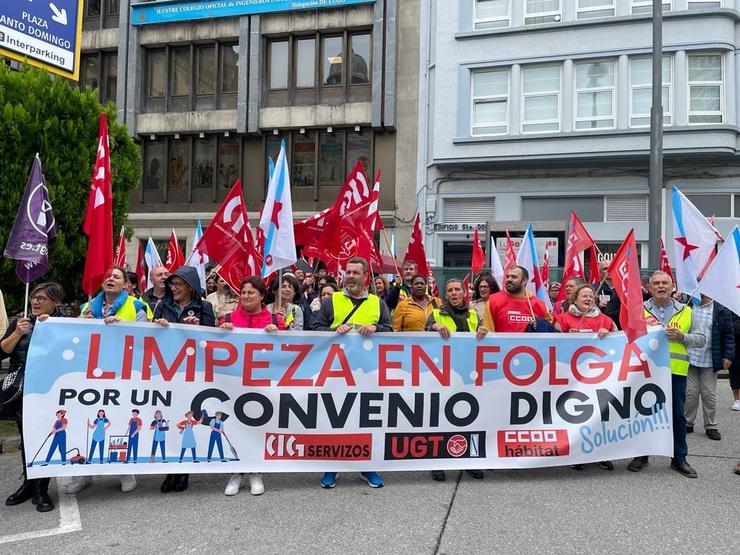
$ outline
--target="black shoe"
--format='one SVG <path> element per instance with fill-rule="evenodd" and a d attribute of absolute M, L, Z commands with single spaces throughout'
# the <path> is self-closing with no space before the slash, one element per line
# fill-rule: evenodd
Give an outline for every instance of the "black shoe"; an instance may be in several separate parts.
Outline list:
<path fill-rule="evenodd" d="M 446 478 L 445 471 L 441 470 L 432 470 L 431 473 L 432 479 L 435 481 L 441 482 L 446 480 Z"/>
<path fill-rule="evenodd" d="M 582 464 L 576 464 L 574 465 L 569 465 L 571 469 L 580 471 L 584 469 L 584 465 Z"/>
<path fill-rule="evenodd" d="M 48 494 L 48 480 L 42 482 L 42 480 L 37 480 L 35 486 L 35 492 L 34 496 L 36 500 L 36 510 L 39 512 L 48 512 L 54 509 L 55 505 Z"/>
<path fill-rule="evenodd" d="M 686 433 L 689 434 L 694 432 L 694 426 L 692 425 L 687 425 L 686 428 Z"/>
<path fill-rule="evenodd" d="M 636 457 L 628 464 L 627 469 L 633 472 L 639 472 L 648 467 L 649 465 L 649 461 L 647 456 L 642 457 Z"/>
<path fill-rule="evenodd" d="M 698 474 L 695 469 L 694 469 L 685 461 L 679 464 L 672 459 L 671 464 L 671 468 L 675 470 L 681 474 L 689 478 L 697 478 Z"/>
<path fill-rule="evenodd" d="M 174 490 L 176 476 L 172 474 L 168 474 L 165 479 L 161 485 L 160 490 L 163 493 L 168 493 Z"/>
<path fill-rule="evenodd" d="M 721 435 L 718 429 L 709 429 L 707 431 L 706 429 L 706 434 L 711 440 L 720 441 L 721 439 Z"/>
<path fill-rule="evenodd" d="M 610 461 L 601 461 L 597 463 L 599 467 L 605 470 L 612 471 L 614 470 L 614 466 L 612 462 Z"/>
<path fill-rule="evenodd" d="M 477 480 L 483 479 L 484 475 L 482 470 L 465 470 L 471 477 Z"/>
<path fill-rule="evenodd" d="M 5 504 L 7 506 L 15 506 L 23 503 L 30 499 L 34 494 L 34 485 L 33 481 L 24 481 L 18 489 L 6 499 Z"/>
<path fill-rule="evenodd" d="M 188 488 L 189 482 L 189 474 L 178 475 L 175 479 L 174 488 L 173 488 L 175 492 L 180 492 L 184 491 Z"/>

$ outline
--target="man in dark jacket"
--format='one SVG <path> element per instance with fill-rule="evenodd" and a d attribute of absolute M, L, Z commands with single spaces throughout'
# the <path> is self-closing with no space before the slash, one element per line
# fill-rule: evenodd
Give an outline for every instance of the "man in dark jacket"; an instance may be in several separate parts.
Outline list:
<path fill-rule="evenodd" d="M 173 323 L 196 324 L 208 326 L 215 326 L 215 315 L 211 303 L 202 299 L 200 282 L 197 270 L 189 266 L 181 266 L 166 279 L 164 296 L 156 303 L 154 310 L 154 321 L 162 325 Z"/>
<path fill-rule="evenodd" d="M 688 433 L 694 432 L 694 422 L 698 412 L 699 400 L 701 400 L 705 433 L 711 440 L 722 440 L 716 421 L 716 398 L 717 374 L 720 369 L 729 369 L 735 356 L 734 332 L 731 315 L 726 308 L 702 294 L 701 301 L 692 307 L 692 316 L 703 321 L 708 334 L 707 344 L 701 348 L 688 348 L 689 366 L 687 380 L 685 412 Z"/>

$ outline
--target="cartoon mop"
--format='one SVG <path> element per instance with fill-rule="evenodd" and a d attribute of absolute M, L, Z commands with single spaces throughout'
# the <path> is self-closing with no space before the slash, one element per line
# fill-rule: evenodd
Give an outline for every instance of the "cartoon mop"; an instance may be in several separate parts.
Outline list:
<path fill-rule="evenodd" d="M 233 445 L 230 441 L 227 435 L 223 433 L 223 437 L 225 438 L 235 460 L 240 460 L 240 459 Z M 207 410 L 203 408 L 202 413 L 203 420 L 202 424 L 209 427 L 209 416 Z M 222 416 L 221 420 L 224 422 L 229 418 L 228 414 L 222 412 Z M 195 417 L 196 415 L 196 411 L 193 411 Z M 200 415 L 197 415 L 197 418 L 200 418 Z"/>
<path fill-rule="evenodd" d="M 227 442 L 234 458 L 236 461 L 240 460 L 238 454 L 229 439 L 225 432 L 221 435 L 223 435 Z"/>
<path fill-rule="evenodd" d="M 46 437 L 31 461 L 27 466 L 31 468 L 35 461 L 38 455 L 48 440 L 53 434 L 53 432 L 50 432 Z"/>

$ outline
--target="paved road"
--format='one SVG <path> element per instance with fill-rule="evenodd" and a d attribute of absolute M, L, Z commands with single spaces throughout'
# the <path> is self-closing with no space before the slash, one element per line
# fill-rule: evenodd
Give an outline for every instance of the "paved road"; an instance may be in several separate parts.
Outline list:
<path fill-rule="evenodd" d="M 39 515 L 30 504 L 11 508 L 0 506 L 0 552 L 30 553 L 131 552 L 190 553 L 215 552 L 301 553 L 319 551 L 326 553 L 530 553 L 534 552 L 603 553 L 740 553 L 740 476 L 732 475 L 732 465 L 740 459 L 740 412 L 729 412 L 730 396 L 726 380 L 719 383 L 719 421 L 723 441 L 710 441 L 701 430 L 689 437 L 690 461 L 699 472 L 699 480 L 689 480 L 670 470 L 668 458 L 652 458 L 649 470 L 637 475 L 626 471 L 627 460 L 617 462 L 613 473 L 592 466 L 579 473 L 568 468 L 488 472 L 481 482 L 451 471 L 445 483 L 433 483 L 425 472 L 386 474 L 386 488 L 371 490 L 353 474 L 341 474 L 336 489 L 327 491 L 318 488 L 319 475 L 280 474 L 265 476 L 266 494 L 256 498 L 244 492 L 230 499 L 222 495 L 226 476 L 194 476 L 189 491 L 164 495 L 158 492 L 160 477 L 143 477 L 135 493 L 121 494 L 116 479 L 97 479 L 93 486 L 75 496 L 62 495 L 62 510 Z M 0 493 L 10 493 L 16 486 L 20 463 L 18 455 L 1 455 L 0 460 Z M 55 502 L 60 499 L 53 485 Z"/>

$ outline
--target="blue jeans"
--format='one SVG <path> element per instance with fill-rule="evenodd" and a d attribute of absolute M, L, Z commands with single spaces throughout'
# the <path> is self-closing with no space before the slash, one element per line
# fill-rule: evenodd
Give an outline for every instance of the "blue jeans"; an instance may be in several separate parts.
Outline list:
<path fill-rule="evenodd" d="M 209 441 L 207 460 L 210 462 L 213 452 L 215 446 L 218 450 L 219 455 L 222 460 L 224 459 L 223 446 L 221 434 L 217 432 L 212 432 Z"/>
<path fill-rule="evenodd" d="M 99 457 L 101 465 L 104 459 L 104 440 L 98 441 L 92 439 L 92 446 L 89 454 L 88 461 L 92 461 L 96 447 L 100 446 L 99 447 Z"/>
<path fill-rule="evenodd" d="M 134 436 L 129 436 L 129 439 L 127 448 L 126 461 L 129 461 L 131 458 L 132 453 L 134 462 L 137 462 L 138 456 L 138 446 L 139 436 L 138 434 Z"/>
<path fill-rule="evenodd" d="M 671 374 L 672 387 L 673 421 L 672 420 L 674 443 L 674 450 L 673 459 L 676 464 L 681 464 L 685 462 L 688 453 L 688 449 L 686 437 L 686 427 L 685 408 L 687 377 Z"/>

